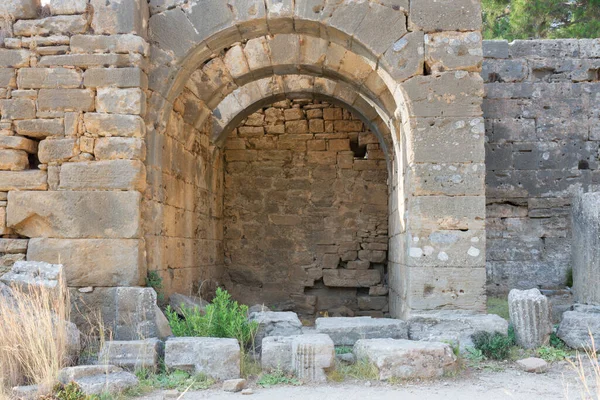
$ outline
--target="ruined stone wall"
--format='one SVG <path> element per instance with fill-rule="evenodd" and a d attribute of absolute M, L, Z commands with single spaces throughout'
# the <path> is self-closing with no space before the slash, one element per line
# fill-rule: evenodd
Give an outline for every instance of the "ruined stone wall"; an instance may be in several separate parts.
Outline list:
<path fill-rule="evenodd" d="M 600 39 L 576 40 L 516 41 L 510 44 L 505 41 L 484 42 L 484 61 L 482 74 L 485 84 L 484 115 L 486 119 L 487 272 L 489 293 L 505 293 L 512 288 L 551 288 L 562 287 L 566 284 L 570 261 L 571 222 L 570 218 L 571 198 L 578 189 L 597 190 L 600 181 L 599 158 L 600 134 Z"/>
<path fill-rule="evenodd" d="M 330 315 L 382 315 L 387 312 L 387 287 L 385 283 L 388 242 L 388 205 L 387 166 L 377 138 L 365 128 L 362 122 L 345 109 L 323 102 L 303 100 L 285 100 L 263 108 L 248 117 L 228 138 L 225 145 L 226 168 L 224 201 L 225 261 L 232 284 L 230 289 L 234 297 L 248 304 L 263 303 L 278 309 L 291 309 L 306 315 L 327 311 Z"/>

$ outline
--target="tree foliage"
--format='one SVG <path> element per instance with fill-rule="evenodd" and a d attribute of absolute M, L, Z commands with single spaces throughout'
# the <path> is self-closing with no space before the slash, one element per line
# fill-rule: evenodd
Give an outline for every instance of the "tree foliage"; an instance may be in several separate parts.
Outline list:
<path fill-rule="evenodd" d="M 520 39 L 586 38 L 595 38 L 600 37 L 600 0 L 483 0 L 484 39 L 505 39 L 509 40 Z"/>

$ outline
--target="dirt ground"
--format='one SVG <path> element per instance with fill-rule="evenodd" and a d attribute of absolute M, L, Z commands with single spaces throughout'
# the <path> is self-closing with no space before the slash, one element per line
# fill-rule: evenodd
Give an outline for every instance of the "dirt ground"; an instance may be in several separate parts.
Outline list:
<path fill-rule="evenodd" d="M 445 400 L 462 399 L 475 400 L 479 399 L 490 400 L 510 399 L 527 400 L 542 399 L 546 400 L 565 399 L 592 399 L 592 397 L 582 397 L 581 389 L 575 373 L 566 362 L 553 364 L 549 371 L 543 374 L 533 374 L 520 371 L 512 364 L 496 364 L 492 367 L 479 370 L 466 370 L 457 377 L 425 382 L 410 382 L 393 385 L 374 381 L 370 382 L 348 381 L 341 383 L 332 383 L 320 385 L 280 386 L 269 388 L 262 388 L 251 382 L 250 386 L 255 393 L 244 398 L 260 400 L 363 400 L 371 399 L 384 400 Z M 242 395 L 238 393 L 227 393 L 217 388 L 204 391 L 186 393 L 180 398 L 189 400 L 202 399 L 220 400 L 239 399 Z M 172 399 L 179 398 L 172 394 L 165 396 L 165 392 L 157 392 L 144 398 L 153 400 Z"/>

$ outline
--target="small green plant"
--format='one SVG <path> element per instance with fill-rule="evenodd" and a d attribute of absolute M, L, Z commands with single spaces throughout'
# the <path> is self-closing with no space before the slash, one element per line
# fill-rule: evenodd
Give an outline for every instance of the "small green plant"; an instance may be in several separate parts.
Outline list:
<path fill-rule="evenodd" d="M 551 333 L 549 343 L 551 347 L 558 349 L 566 350 L 568 347 L 563 340 L 558 337 L 556 333 L 556 329 Z"/>
<path fill-rule="evenodd" d="M 185 371 L 179 370 L 175 370 L 170 372 L 154 373 L 148 370 L 143 369 L 135 372 L 139 382 L 136 387 L 129 389 L 126 394 L 130 396 L 143 396 L 157 389 L 175 389 L 180 391 L 191 390 L 206 390 L 215 383 L 212 379 L 202 374 L 193 375 Z"/>
<path fill-rule="evenodd" d="M 489 359 L 504 360 L 509 357 L 511 348 L 514 344 L 514 339 L 506 335 L 496 332 L 492 333 L 484 331 L 479 331 L 472 335 L 472 338 L 475 348 L 479 350 Z"/>
<path fill-rule="evenodd" d="M 537 356 L 548 362 L 552 362 L 561 361 L 568 357 L 568 353 L 564 349 L 560 349 L 548 346 L 544 346 L 537 349 Z"/>
<path fill-rule="evenodd" d="M 352 347 L 348 346 L 338 346 L 336 347 L 335 348 L 335 353 L 336 355 L 347 354 L 352 353 L 353 349 Z"/>
<path fill-rule="evenodd" d="M 236 301 L 232 301 L 230 295 L 224 290 L 218 287 L 215 297 L 211 303 L 206 306 L 204 315 L 196 308 L 190 308 L 182 307 L 183 319 L 174 310 L 169 307 L 166 310 L 166 315 L 174 335 L 177 336 L 188 336 L 234 338 L 238 339 L 242 347 L 246 348 L 253 342 L 255 334 L 258 329 L 258 323 L 254 321 L 251 322 L 247 320 L 248 309 L 247 305 L 239 305 Z"/>
<path fill-rule="evenodd" d="M 273 372 L 261 375 L 257 382 L 258 385 L 266 388 L 278 385 L 292 385 L 297 386 L 303 384 L 297 379 L 291 375 L 287 374 L 280 370 L 275 370 Z"/>
<path fill-rule="evenodd" d="M 460 357 L 460 346 L 458 342 L 453 340 L 442 340 L 442 342 L 448 344 L 451 348 L 453 352 L 453 353 L 456 357 Z"/>
<path fill-rule="evenodd" d="M 162 279 L 157 271 L 148 271 L 146 278 L 146 286 L 152 288 L 156 291 L 157 295 L 157 303 L 163 304 L 165 299 L 163 289 L 163 283 Z"/>
<path fill-rule="evenodd" d="M 75 382 L 71 382 L 65 385 L 58 383 L 53 387 L 53 398 L 57 400 L 90 400 L 93 398 L 85 394 Z"/>
<path fill-rule="evenodd" d="M 568 268 L 567 270 L 566 277 L 566 286 L 570 288 L 574 287 L 573 286 L 573 270 L 572 268 Z"/>
<path fill-rule="evenodd" d="M 465 347 L 465 351 L 464 356 L 470 363 L 476 364 L 484 361 L 488 358 L 483 354 L 482 350 L 472 347 Z"/>

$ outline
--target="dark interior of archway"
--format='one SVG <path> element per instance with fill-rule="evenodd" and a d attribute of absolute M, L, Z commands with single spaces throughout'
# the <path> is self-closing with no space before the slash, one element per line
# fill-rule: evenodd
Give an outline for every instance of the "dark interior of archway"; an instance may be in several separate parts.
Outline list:
<path fill-rule="evenodd" d="M 322 315 L 339 316 L 369 315 L 382 316 L 387 314 L 388 187 L 386 161 L 377 139 L 356 116 L 338 106 L 319 101 L 297 99 L 281 101 L 265 107 L 247 117 L 227 138 L 225 148 L 223 201 L 223 243 L 226 286 L 236 300 L 250 305 L 261 304 L 276 310 L 291 310 L 307 317 Z"/>

